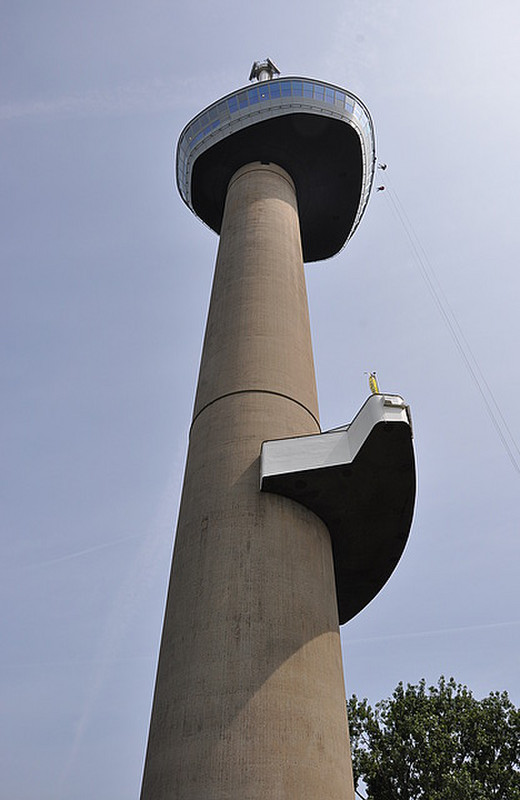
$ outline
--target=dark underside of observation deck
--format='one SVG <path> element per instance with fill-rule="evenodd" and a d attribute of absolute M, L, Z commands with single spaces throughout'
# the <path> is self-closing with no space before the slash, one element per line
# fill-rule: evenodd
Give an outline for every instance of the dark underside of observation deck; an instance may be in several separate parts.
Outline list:
<path fill-rule="evenodd" d="M 363 163 L 359 134 L 346 122 L 316 114 L 294 113 L 262 121 L 232 134 L 200 155 L 194 163 L 192 179 L 192 201 L 194 210 L 215 232 L 220 233 L 227 187 L 232 176 L 242 165 L 257 161 L 277 164 L 291 175 L 297 191 L 304 261 L 309 262 L 325 259 L 334 255 L 343 247 L 352 229 L 360 201 L 362 188 Z"/>

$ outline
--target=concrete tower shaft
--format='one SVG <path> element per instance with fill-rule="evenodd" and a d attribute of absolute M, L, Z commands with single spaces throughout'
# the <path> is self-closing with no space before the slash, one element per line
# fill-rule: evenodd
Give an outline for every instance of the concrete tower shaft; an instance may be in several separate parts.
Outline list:
<path fill-rule="evenodd" d="M 258 391 L 279 394 L 303 406 L 313 419 L 313 432 L 319 429 L 318 406 L 300 235 L 297 201 L 293 181 L 285 171 L 273 164 L 256 163 L 238 170 L 229 184 L 225 210 L 225 236 L 222 231 L 202 357 L 195 406 L 195 417 L 211 402 L 229 393 Z"/>
<path fill-rule="evenodd" d="M 194 413 L 159 662 L 141 800 L 282 800 L 354 800 L 331 542 L 326 525 L 306 507 L 283 496 L 259 492 L 259 458 L 262 441 L 320 432 L 296 194 L 291 177 L 276 165 L 255 163 L 238 169 L 228 187 Z"/>

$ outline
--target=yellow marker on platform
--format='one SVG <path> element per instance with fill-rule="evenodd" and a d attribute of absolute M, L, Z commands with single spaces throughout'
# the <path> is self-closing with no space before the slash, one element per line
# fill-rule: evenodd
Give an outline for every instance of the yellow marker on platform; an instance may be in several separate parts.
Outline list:
<path fill-rule="evenodd" d="M 376 373 L 374 372 L 370 372 L 369 375 L 369 387 L 373 395 L 374 394 L 379 394 L 380 392 L 376 377 Z"/>

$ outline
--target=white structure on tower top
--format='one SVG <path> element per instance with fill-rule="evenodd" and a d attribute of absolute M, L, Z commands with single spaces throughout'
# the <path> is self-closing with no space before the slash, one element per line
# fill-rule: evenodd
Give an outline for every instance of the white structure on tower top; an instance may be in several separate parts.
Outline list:
<path fill-rule="evenodd" d="M 256 80 L 261 81 L 272 79 L 275 75 L 277 76 L 281 74 L 279 70 L 273 62 L 268 58 L 263 61 L 253 62 L 249 78 L 250 81 Z"/>

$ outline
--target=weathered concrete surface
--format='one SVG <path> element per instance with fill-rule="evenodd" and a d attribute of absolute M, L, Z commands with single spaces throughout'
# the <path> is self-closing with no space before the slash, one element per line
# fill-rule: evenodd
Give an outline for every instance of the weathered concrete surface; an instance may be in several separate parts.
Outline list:
<path fill-rule="evenodd" d="M 229 186 L 195 406 L 161 648 L 141 800 L 354 800 L 352 782 L 331 545 L 327 528 L 313 513 L 289 499 L 259 491 L 259 454 L 263 440 L 318 432 L 318 413 L 295 192 L 289 176 L 276 166 L 255 164 L 238 170 Z"/>

